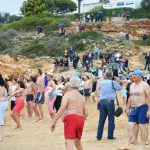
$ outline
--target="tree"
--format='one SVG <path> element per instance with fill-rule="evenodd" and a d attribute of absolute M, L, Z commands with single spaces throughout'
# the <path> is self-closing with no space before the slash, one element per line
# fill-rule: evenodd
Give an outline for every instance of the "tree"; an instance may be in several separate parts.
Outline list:
<path fill-rule="evenodd" d="M 142 0 L 141 5 L 142 7 L 146 9 L 150 9 L 150 0 Z"/>
<path fill-rule="evenodd" d="M 81 11 L 81 4 L 82 0 L 78 0 L 78 13 L 82 12 Z"/>
<path fill-rule="evenodd" d="M 55 11 L 57 13 L 62 13 L 71 12 L 75 11 L 77 7 L 76 8 L 76 3 L 75 3 L 71 0 L 46 0 L 47 10 L 51 11 L 49 12 L 54 12 Z"/>
<path fill-rule="evenodd" d="M 43 12 L 43 10 L 44 12 L 46 8 L 46 4 L 44 0 L 27 0 L 26 2 L 25 0 L 21 8 L 20 9 L 23 15 L 25 16 L 29 16 L 38 14 Z"/>

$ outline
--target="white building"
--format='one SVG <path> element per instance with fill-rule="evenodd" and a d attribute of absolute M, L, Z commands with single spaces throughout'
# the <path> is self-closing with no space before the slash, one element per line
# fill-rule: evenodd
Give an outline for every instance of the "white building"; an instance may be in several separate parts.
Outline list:
<path fill-rule="evenodd" d="M 141 7 L 141 1 L 143 0 L 110 0 L 110 2 L 105 4 L 103 4 L 103 8 L 108 9 L 118 8 L 127 7 L 136 9 Z"/>
<path fill-rule="evenodd" d="M 100 0 L 83 0 L 81 3 L 81 13 L 88 12 L 92 9 L 99 6 L 102 6 L 102 3 L 100 3 Z M 78 0 L 71 0 L 74 1 L 77 5 L 78 7 Z M 77 11 L 76 10 L 76 12 L 77 12 Z"/>

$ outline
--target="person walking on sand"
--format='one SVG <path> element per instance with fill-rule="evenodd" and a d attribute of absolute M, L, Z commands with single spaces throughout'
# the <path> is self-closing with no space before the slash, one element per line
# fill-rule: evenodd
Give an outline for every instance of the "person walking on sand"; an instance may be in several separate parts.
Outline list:
<path fill-rule="evenodd" d="M 8 96 L 7 98 L 8 90 L 8 85 L 4 79 L 3 78 L 1 74 L 0 75 L 0 142 L 2 142 L 4 137 L 4 129 L 5 119 L 5 115 L 8 105 Z"/>
<path fill-rule="evenodd" d="M 30 79 L 27 79 L 27 84 L 26 85 L 27 89 L 27 93 L 26 97 L 27 105 L 28 117 L 31 118 L 32 118 L 33 110 L 33 101 L 35 94 L 35 86 L 36 78 L 34 77 L 30 77 Z"/>
<path fill-rule="evenodd" d="M 147 131 L 147 124 L 149 123 L 150 113 L 150 88 L 148 84 L 146 82 L 142 81 L 142 72 L 139 70 L 134 70 L 133 76 L 134 80 L 134 83 L 131 84 L 130 89 L 130 95 L 126 111 L 126 113 L 128 117 L 128 124 L 127 139 L 125 147 L 120 148 L 119 150 L 130 150 L 130 144 L 131 144 L 134 132 L 134 127 L 135 129 L 136 124 L 139 124 L 140 132 L 141 134 L 142 146 L 139 150 L 143 150 L 147 149 L 145 147 L 148 134 Z"/>
<path fill-rule="evenodd" d="M 11 118 L 15 121 L 17 125 L 15 129 L 20 129 L 20 130 L 22 129 L 20 119 L 20 113 L 23 108 L 24 108 L 25 102 L 25 86 L 23 82 L 21 81 L 17 81 L 17 88 L 15 92 L 10 95 L 10 97 L 15 96 L 16 96 L 15 106 L 12 110 L 11 115 L 10 113 Z"/>
<path fill-rule="evenodd" d="M 114 140 L 115 139 L 114 135 L 115 125 L 114 112 L 115 114 L 115 104 L 114 104 L 116 97 L 116 91 L 122 90 L 121 89 L 121 87 L 119 83 L 115 81 L 112 81 L 113 76 L 112 73 L 113 72 L 107 71 L 104 74 L 104 80 L 99 81 L 97 85 L 97 89 L 96 91 L 98 99 L 99 97 L 98 110 L 100 111 L 98 127 L 97 136 L 97 140 L 101 140 L 102 139 L 104 126 L 107 116 L 108 116 L 108 134 L 107 138 L 110 140 Z"/>
<path fill-rule="evenodd" d="M 81 138 L 84 125 L 84 122 L 88 115 L 88 113 L 85 98 L 79 93 L 78 89 L 80 85 L 80 79 L 76 77 L 72 77 L 69 82 L 69 84 L 71 88 L 71 90 L 66 93 L 63 98 L 61 106 L 58 112 L 54 118 L 51 125 L 51 131 L 53 132 L 55 128 L 57 122 L 60 117 L 63 116 L 64 128 L 64 133 L 66 144 L 66 150 L 73 150 L 75 145 L 77 150 L 83 150 L 83 148 L 81 142 Z"/>
<path fill-rule="evenodd" d="M 33 101 L 34 105 L 33 103 L 33 108 L 36 116 L 38 117 L 36 121 L 37 122 L 39 121 L 43 122 L 44 121 L 44 117 L 43 113 L 42 106 L 43 105 L 45 100 L 44 95 L 44 78 L 42 74 L 42 70 L 40 69 L 38 69 L 37 72 L 37 80 L 35 85 L 36 87 L 36 93 L 35 97 Z"/>
<path fill-rule="evenodd" d="M 48 102 L 48 108 L 51 118 L 54 118 L 55 114 L 54 108 L 54 104 L 56 99 L 56 91 L 55 93 L 56 86 L 55 82 L 53 80 L 53 75 L 51 72 L 47 74 L 48 76 L 48 85 L 46 89 L 45 90 L 45 95 L 46 99 Z"/>

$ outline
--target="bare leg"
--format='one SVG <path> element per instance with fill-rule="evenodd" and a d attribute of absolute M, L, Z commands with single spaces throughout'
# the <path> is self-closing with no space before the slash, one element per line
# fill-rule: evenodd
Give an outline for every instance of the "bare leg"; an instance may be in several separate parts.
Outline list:
<path fill-rule="evenodd" d="M 40 117 L 41 120 L 44 120 L 44 117 L 42 107 L 43 104 L 38 104 L 38 106 Z"/>
<path fill-rule="evenodd" d="M 19 117 L 19 115 L 15 113 L 13 113 L 9 116 L 11 116 L 14 121 L 15 121 L 17 125 L 15 129 L 21 129 L 21 125 Z"/>
<path fill-rule="evenodd" d="M 137 144 L 138 135 L 139 131 L 139 125 L 137 123 L 134 128 L 134 134 L 132 140 L 132 144 Z"/>
<path fill-rule="evenodd" d="M 4 134 L 4 126 L 0 126 L 0 142 L 4 141 L 3 140 Z"/>
<path fill-rule="evenodd" d="M 127 137 L 126 145 L 118 150 L 130 150 L 130 146 L 133 136 L 134 132 L 134 128 L 136 123 L 130 122 L 128 122 L 128 126 Z"/>
<path fill-rule="evenodd" d="M 148 136 L 148 123 L 146 126 L 147 132 L 146 145 L 149 145 Z"/>
<path fill-rule="evenodd" d="M 66 150 L 74 150 L 74 140 L 70 139 L 66 139 L 65 143 L 66 147 Z"/>
<path fill-rule="evenodd" d="M 92 99 L 95 104 L 96 102 L 95 96 L 92 96 Z"/>
<path fill-rule="evenodd" d="M 76 139 L 75 142 L 75 146 L 77 150 L 83 150 L 83 148 L 80 140 L 78 139 Z"/>
<path fill-rule="evenodd" d="M 142 142 L 142 146 L 140 150 L 145 150 L 145 148 L 147 137 L 147 124 L 141 124 L 139 125 L 140 129 L 141 137 Z"/>
<path fill-rule="evenodd" d="M 32 118 L 33 110 L 33 103 L 34 102 L 30 101 L 28 103 L 29 115 L 29 117 Z"/>
<path fill-rule="evenodd" d="M 40 120 L 40 116 L 37 106 L 38 105 L 34 103 L 33 105 L 33 109 L 35 113 L 35 115 L 37 118 L 36 122 Z"/>
<path fill-rule="evenodd" d="M 53 119 L 55 117 L 55 113 L 50 113 L 51 118 Z"/>

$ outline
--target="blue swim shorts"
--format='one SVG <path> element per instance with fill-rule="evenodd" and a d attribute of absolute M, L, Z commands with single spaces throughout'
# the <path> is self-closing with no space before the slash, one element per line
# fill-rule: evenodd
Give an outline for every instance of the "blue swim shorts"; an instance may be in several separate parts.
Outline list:
<path fill-rule="evenodd" d="M 134 122 L 138 124 L 145 124 L 149 123 L 149 118 L 147 118 L 148 105 L 146 104 L 145 104 L 141 106 L 136 108 L 131 108 L 130 114 L 129 115 L 128 122 Z"/>

